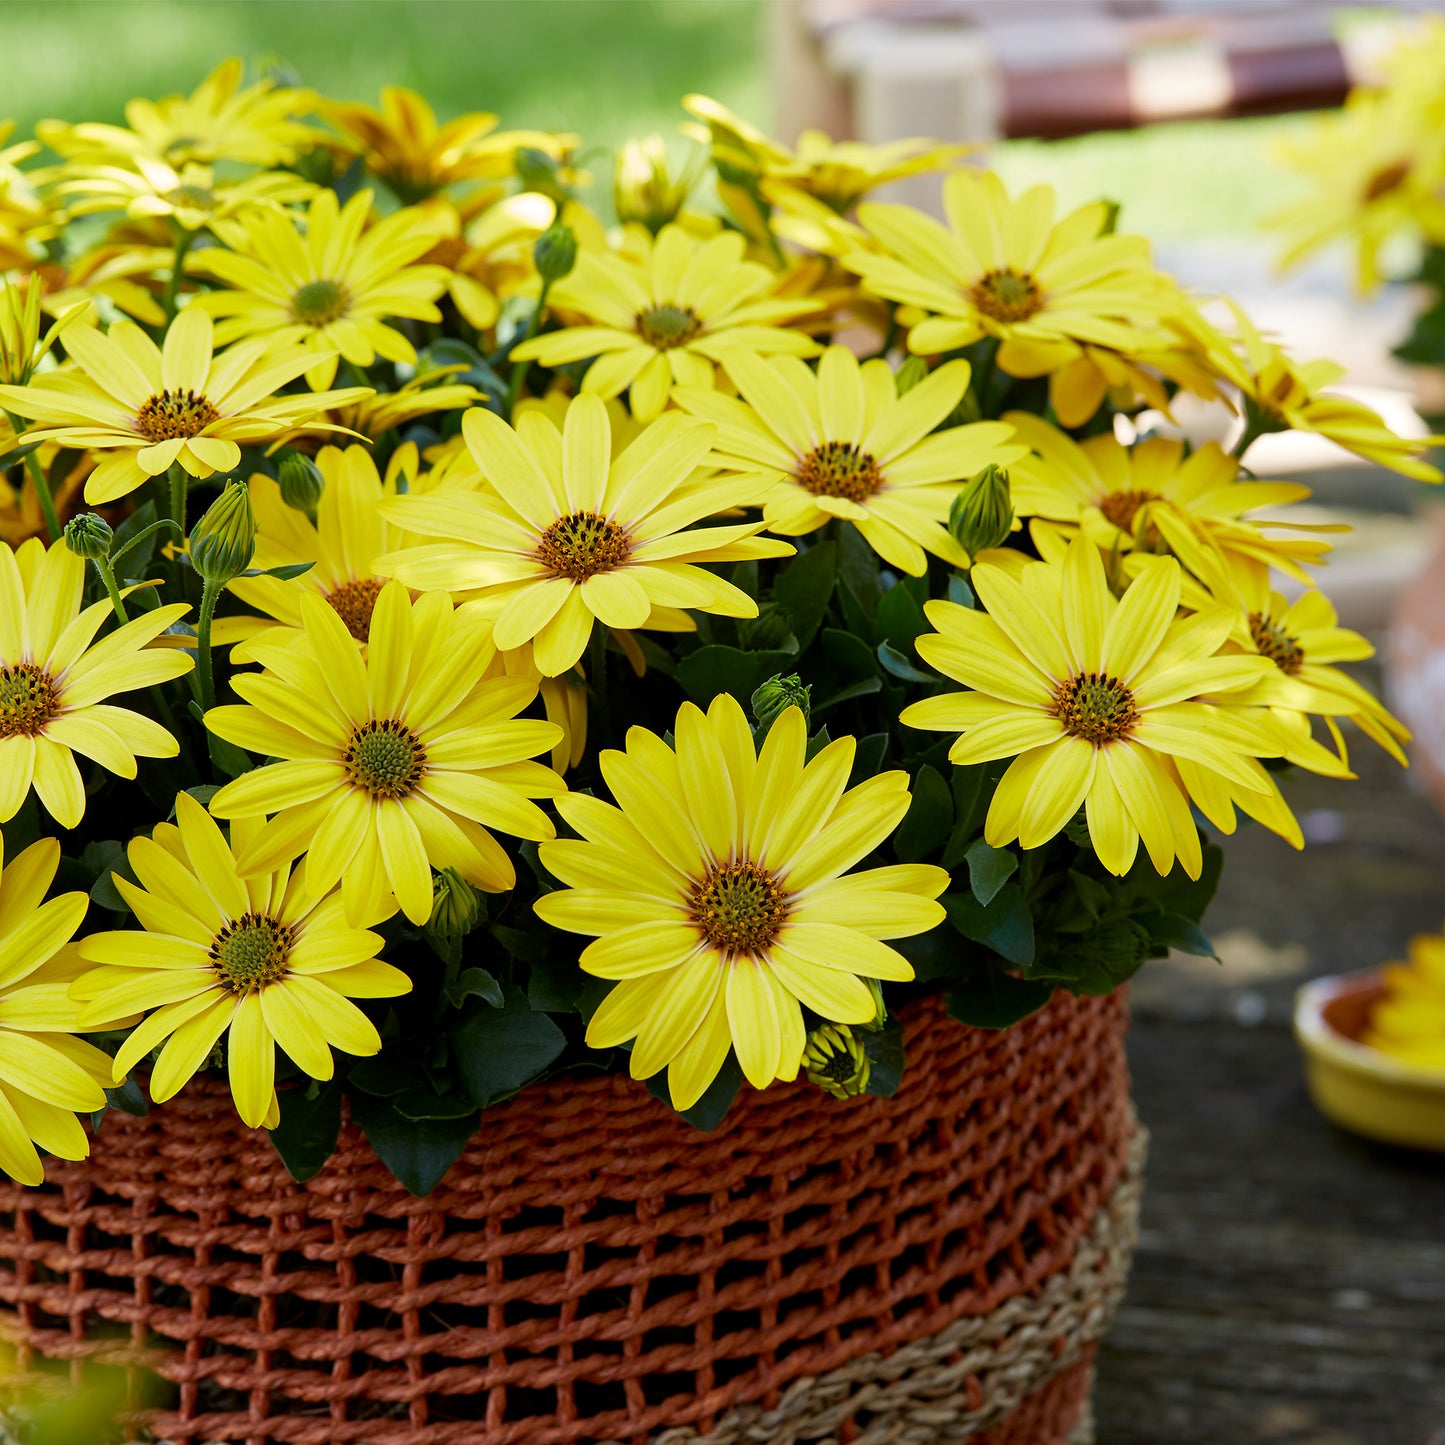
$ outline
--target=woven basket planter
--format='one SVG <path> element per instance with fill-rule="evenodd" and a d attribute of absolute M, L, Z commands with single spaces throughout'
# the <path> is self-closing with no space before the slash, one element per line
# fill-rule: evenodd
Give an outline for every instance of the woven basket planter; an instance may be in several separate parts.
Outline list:
<path fill-rule="evenodd" d="M 1063 996 L 1005 1033 L 965 1029 L 927 999 L 907 1012 L 908 1069 L 897 1097 L 837 1103 L 805 1083 L 742 1096 L 719 1129 L 700 1136 L 630 1080 L 616 1076 L 554 1079 L 486 1113 L 481 1133 L 430 1198 L 406 1195 L 350 1128 L 324 1172 L 303 1186 L 290 1181 L 265 1136 L 241 1127 L 222 1088 L 196 1088 L 145 1118 L 108 1117 L 87 1163 L 53 1165 L 46 1187 L 0 1189 L 0 1293 L 20 1355 L 146 1365 L 179 1388 L 148 1428 L 177 1445 L 224 1441 L 247 1445 L 557 1445 L 567 1441 L 636 1445 L 781 1445 L 817 1441 L 1058 1445 L 1085 1440 L 1092 1354 L 1121 1292 L 1135 1231 L 1140 1146 L 1129 1102 L 1122 1000 Z"/>

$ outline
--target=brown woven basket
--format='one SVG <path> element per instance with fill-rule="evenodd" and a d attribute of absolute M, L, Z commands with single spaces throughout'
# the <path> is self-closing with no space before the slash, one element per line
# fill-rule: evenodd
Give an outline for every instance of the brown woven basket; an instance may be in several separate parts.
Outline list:
<path fill-rule="evenodd" d="M 1042 1013 L 1003 1033 L 963 1028 L 930 999 L 907 1010 L 908 1070 L 897 1098 L 836 1102 L 804 1083 L 743 1095 L 717 1131 L 700 1136 L 637 1085 L 620 1076 L 553 1079 L 490 1111 L 462 1159 L 428 1199 L 408 1196 L 349 1127 L 334 1160 L 305 1186 L 290 1181 L 265 1136 L 238 1123 L 223 1087 L 199 1086 L 145 1118 L 107 1117 L 89 1162 L 53 1165 L 44 1188 L 0 1188 L 0 1293 L 22 1372 L 35 1356 L 136 1366 L 138 1358 L 176 1387 L 170 1407 L 146 1421 L 157 1437 L 183 1445 L 220 1441 L 260 1445 L 557 1445 L 570 1441 L 635 1445 L 786 1445 L 806 1441 L 1060 1445 L 1084 1438 L 1092 1352 L 1122 1287 L 1137 1207 L 1137 1143 L 1129 1102 L 1122 1000 L 1058 997 Z"/>

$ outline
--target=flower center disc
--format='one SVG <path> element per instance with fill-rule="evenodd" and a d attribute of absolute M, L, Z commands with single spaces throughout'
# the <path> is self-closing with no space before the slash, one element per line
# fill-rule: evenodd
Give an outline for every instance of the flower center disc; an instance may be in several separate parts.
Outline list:
<path fill-rule="evenodd" d="M 1302 668 L 1305 658 L 1304 650 L 1292 636 L 1278 623 L 1273 621 L 1267 614 L 1251 613 L 1248 619 L 1251 637 L 1260 655 L 1274 662 L 1279 669 L 1288 675 L 1298 674 Z"/>
<path fill-rule="evenodd" d="M 684 345 L 695 337 L 702 329 L 702 322 L 691 308 L 668 305 L 657 305 L 637 313 L 635 320 L 639 334 L 647 343 L 661 350 L 668 350 Z"/>
<path fill-rule="evenodd" d="M 18 735 L 36 736 L 59 710 L 54 680 L 48 672 L 30 663 L 20 663 L 0 668 L 0 738 Z"/>
<path fill-rule="evenodd" d="M 297 321 L 313 326 L 320 327 L 338 319 L 347 311 L 349 303 L 348 293 L 340 283 L 324 279 L 306 283 L 294 293 L 291 305 L 293 315 Z"/>
<path fill-rule="evenodd" d="M 324 596 L 325 600 L 342 619 L 354 639 L 361 643 L 367 642 L 373 610 L 384 583 L 376 579 L 352 579 Z"/>
<path fill-rule="evenodd" d="M 288 972 L 288 957 L 296 938 L 296 929 L 265 915 L 249 912 L 238 919 L 231 920 L 215 935 L 209 950 L 210 960 L 222 986 L 234 994 L 245 995 L 277 981 Z"/>
<path fill-rule="evenodd" d="M 148 398 L 137 414 L 135 425 L 139 433 L 154 443 L 177 438 L 190 438 L 199 434 L 219 416 L 217 409 L 206 397 L 189 390 L 182 392 L 165 390 Z"/>
<path fill-rule="evenodd" d="M 831 441 L 822 444 L 803 459 L 795 474 L 797 482 L 811 494 L 845 499 L 860 504 L 882 488 L 883 477 L 872 455 L 860 450 L 856 444 Z"/>
<path fill-rule="evenodd" d="M 1057 686 L 1051 706 L 1067 733 L 1099 746 L 1127 739 L 1140 717 L 1132 693 L 1121 683 L 1107 674 L 1090 672 L 1076 675 Z"/>
<path fill-rule="evenodd" d="M 1122 531 L 1132 535 L 1137 514 L 1148 503 L 1160 500 L 1159 494 L 1145 490 L 1128 490 L 1107 493 L 1099 500 L 1098 505 L 1104 517 L 1113 525 Z M 1152 546 L 1158 541 L 1157 528 L 1150 524 L 1146 533 L 1146 544 Z"/>
<path fill-rule="evenodd" d="M 617 523 L 591 512 L 579 512 L 559 519 L 548 526 L 541 536 L 534 557 L 553 577 L 565 577 L 580 583 L 599 573 L 612 570 L 628 559 L 631 549 L 627 533 Z"/>
<path fill-rule="evenodd" d="M 1410 166 L 1407 162 L 1397 162 L 1379 170 L 1372 175 L 1363 191 L 1363 200 L 1368 203 L 1379 199 L 1398 188 L 1409 174 Z"/>
<path fill-rule="evenodd" d="M 1014 271 L 1011 267 L 987 272 L 973 288 L 972 298 L 978 309 L 986 315 L 1000 322 L 1017 322 L 1027 320 L 1043 308 L 1043 299 L 1039 286 L 1032 276 Z"/>
<path fill-rule="evenodd" d="M 398 720 L 372 720 L 353 729 L 343 754 L 343 765 L 349 782 L 376 797 L 399 799 L 408 796 L 417 786 L 424 770 L 427 755 L 415 734 Z"/>
<path fill-rule="evenodd" d="M 753 953 L 765 948 L 774 941 L 788 913 L 787 895 L 771 874 L 750 861 L 718 866 L 695 885 L 689 900 L 694 921 L 702 931 L 708 943 L 725 953 Z"/>

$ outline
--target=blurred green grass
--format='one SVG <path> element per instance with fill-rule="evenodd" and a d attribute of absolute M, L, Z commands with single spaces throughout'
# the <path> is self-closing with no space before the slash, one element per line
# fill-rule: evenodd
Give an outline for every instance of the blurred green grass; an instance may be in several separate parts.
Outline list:
<path fill-rule="evenodd" d="M 127 97 L 189 90 L 219 60 L 234 53 L 253 63 L 275 57 L 329 96 L 375 102 L 381 85 L 400 82 L 424 93 L 443 118 L 470 110 L 495 110 L 505 126 L 578 131 L 587 147 L 612 147 L 633 134 L 676 134 L 684 92 L 707 92 L 767 130 L 773 114 L 766 49 L 768 0 L 0 0 L 0 31 L 12 63 L 0 89 L 0 118 L 16 118 L 22 135 L 43 116 L 120 121 Z M 996 148 L 991 159 L 1012 190 L 1045 180 L 1055 186 L 1065 208 L 1102 196 L 1121 202 L 1123 227 L 1160 239 L 1248 235 L 1299 186 L 1267 158 L 1269 141 L 1306 123 L 1301 116 L 1265 120 L 1176 124 L 1055 142 L 1015 141 Z M 594 155 L 592 168 L 604 186 L 609 167 Z"/>

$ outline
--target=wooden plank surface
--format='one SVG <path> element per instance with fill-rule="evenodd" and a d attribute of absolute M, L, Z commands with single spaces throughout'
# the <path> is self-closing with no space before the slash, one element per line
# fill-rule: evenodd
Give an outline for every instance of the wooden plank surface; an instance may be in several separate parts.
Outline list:
<path fill-rule="evenodd" d="M 1314 1113 L 1287 1020 L 1294 990 L 1306 977 L 1365 966 L 1400 952 L 1410 933 L 1439 927 L 1445 914 L 1445 825 L 1393 764 L 1360 746 L 1355 785 L 1301 778 L 1286 791 L 1316 841 L 1300 855 L 1255 827 L 1229 841 L 1225 882 L 1208 923 L 1224 962 L 1178 961 L 1148 966 L 1137 987 L 1130 1048 L 1140 1112 L 1152 1135 L 1141 1240 L 1128 1295 L 1101 1355 L 1097 1407 L 1099 1445 L 1445 1445 L 1445 1158 L 1374 1146 L 1340 1132 Z"/>

